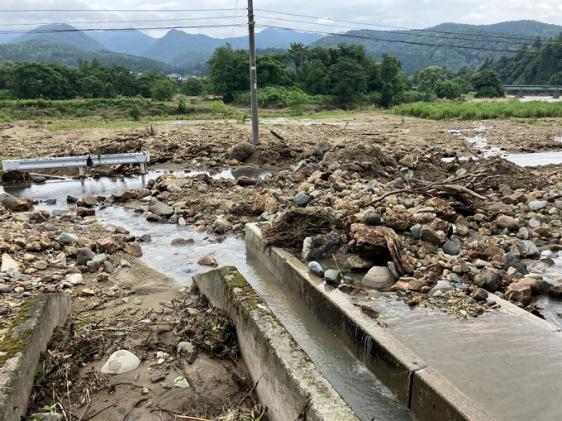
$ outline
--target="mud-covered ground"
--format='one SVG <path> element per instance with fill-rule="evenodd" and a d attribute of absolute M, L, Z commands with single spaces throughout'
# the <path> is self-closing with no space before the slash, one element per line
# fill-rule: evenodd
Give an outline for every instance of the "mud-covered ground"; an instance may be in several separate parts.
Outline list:
<path fill-rule="evenodd" d="M 562 150 L 560 121 L 552 119 L 530 123 L 498 120 L 484 122 L 431 121 L 378 114 L 312 121 L 268 120 L 261 126 L 261 142 L 256 148 L 248 144 L 250 126 L 225 122 L 162 123 L 142 130 L 87 129 L 58 132 L 22 121 L 1 126 L 0 158 L 150 151 L 154 166 L 175 170 L 147 183 L 146 187 L 106 196 L 84 197 L 60 215 L 36 211 L 33 203 L 4 196 L 0 199 L 0 250 L 6 265 L 0 273 L 0 337 L 25 296 L 40 292 L 64 291 L 74 296 L 74 313 L 70 324 L 56 334 L 43 367 L 67 367 L 50 372 L 34 391 L 34 411 L 49 403 L 79 419 L 123 419 L 134 412 L 145 419 L 179 415 L 217 418 L 237 406 L 259 417 L 242 365 L 228 353 L 217 356 L 197 341 L 197 332 L 205 331 L 196 315 L 207 311 L 197 297 L 174 289 L 166 279 L 155 273 L 149 276 L 136 263 L 146 239 L 97 223 L 94 215 L 100 206 L 125 206 L 153 222 L 185 225 L 219 242 L 229 235 L 242 235 L 246 222 L 261 222 L 268 243 L 287 248 L 307 262 L 312 273 L 324 278 L 327 284 L 348 293 L 358 306 L 384 326 L 384 316 L 378 311 L 377 298 L 390 295 L 413 306 L 435 306 L 456 317 L 474 317 L 497 306 L 489 293 L 500 295 L 542 317 L 542 309 L 534 303 L 539 295 L 561 300 L 562 228 L 562 165 L 524 169 L 499 157 L 485 158 L 467 138 L 485 137 L 488 144 L 512 152 Z M 140 371 L 112 379 L 99 375 L 100 365 L 120 346 L 133 350 L 142 361 Z M 138 169 L 117 167 L 89 170 L 91 175 L 124 176 Z M 191 341 L 199 355 L 194 361 L 176 351 L 179 341 Z M 195 407 L 184 407 L 173 397 L 178 393 L 188 393 Z M 472 157 L 478 160 L 443 162 L 444 157 Z M 181 389 L 173 383 L 184 376 L 190 388 Z M 213 373 L 217 378 L 197 380 L 203 371 Z M 215 380 L 222 399 L 209 392 Z M 152 382 L 151 375 L 165 370 L 165 377 Z M 60 380 L 69 373 L 74 376 L 70 386 Z M 90 350 L 76 359 L 75 347 Z M 212 176 L 232 169 L 232 177 Z M 214 266 L 210 256 L 200 264 Z M 56 173 L 76 176 L 72 169 Z"/>

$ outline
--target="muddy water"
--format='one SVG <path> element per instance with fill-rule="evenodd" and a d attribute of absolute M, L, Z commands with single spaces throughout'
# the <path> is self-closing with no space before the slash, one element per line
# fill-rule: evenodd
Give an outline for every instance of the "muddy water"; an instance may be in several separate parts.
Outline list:
<path fill-rule="evenodd" d="M 209 270 L 196 264 L 199 257 L 209 254 L 213 255 L 220 265 L 235 265 L 267 302 L 270 307 L 321 371 L 362 420 L 412 420 L 409 412 L 397 402 L 392 394 L 325 326 L 305 305 L 294 292 L 280 284 L 271 273 L 250 256 L 246 256 L 246 248 L 243 240 L 231 237 L 220 243 L 215 243 L 207 234 L 195 232 L 187 228 L 171 224 L 161 224 L 149 223 L 141 216 L 121 207 L 108 207 L 97 212 L 97 219 L 109 225 L 121 225 L 136 235 L 151 234 L 152 242 L 143 244 L 143 261 L 165 274 L 174 278 L 182 285 L 190 285 L 192 275 Z M 43 202 L 40 207 L 47 209 L 66 208 L 66 196 L 70 194 L 77 197 L 87 193 L 109 195 L 126 187 L 140 187 L 148 180 L 160 174 L 152 172 L 143 177 L 115 180 L 108 179 L 79 181 L 73 180 L 21 187 L 6 187 L 5 191 L 13 195 L 38 200 L 57 199 L 57 204 L 49 206 Z M 170 242 L 176 238 L 194 239 L 194 244 L 182 247 L 171 247 Z"/>

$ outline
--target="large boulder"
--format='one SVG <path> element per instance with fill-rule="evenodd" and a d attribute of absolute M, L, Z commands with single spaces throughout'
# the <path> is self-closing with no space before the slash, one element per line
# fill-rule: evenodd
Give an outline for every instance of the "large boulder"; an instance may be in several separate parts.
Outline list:
<path fill-rule="evenodd" d="M 149 209 L 148 209 L 150 213 L 154 214 L 160 217 L 168 217 L 174 214 L 174 209 L 170 206 L 156 199 L 152 199 L 150 203 Z"/>
<path fill-rule="evenodd" d="M 361 284 L 366 287 L 380 289 L 386 289 L 391 287 L 394 283 L 394 278 L 390 270 L 385 266 L 373 266 L 362 279 Z"/>
<path fill-rule="evenodd" d="M 229 154 L 232 159 L 236 159 L 238 161 L 243 162 L 249 159 L 254 152 L 254 146 L 249 143 L 245 142 L 241 143 L 235 145 L 230 149 Z"/>

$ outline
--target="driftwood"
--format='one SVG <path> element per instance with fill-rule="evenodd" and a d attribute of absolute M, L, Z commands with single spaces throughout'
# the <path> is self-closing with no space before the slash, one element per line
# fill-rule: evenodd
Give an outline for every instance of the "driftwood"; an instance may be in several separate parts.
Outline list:
<path fill-rule="evenodd" d="M 356 223 L 351 225 L 351 232 L 355 245 L 358 250 L 369 251 L 375 253 L 385 251 L 389 253 L 395 265 L 398 272 L 403 275 L 413 273 L 414 269 L 408 260 L 403 256 L 401 251 L 402 247 L 400 240 L 396 234 L 391 228 L 379 226 L 369 226 L 364 224 Z"/>

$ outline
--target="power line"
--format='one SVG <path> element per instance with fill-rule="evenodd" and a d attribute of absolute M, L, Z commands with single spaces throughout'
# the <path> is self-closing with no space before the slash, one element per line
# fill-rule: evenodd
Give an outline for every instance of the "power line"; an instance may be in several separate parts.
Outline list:
<path fill-rule="evenodd" d="M 326 35 L 331 35 L 349 38 L 380 41 L 395 43 L 400 43 L 404 44 L 426 46 L 442 48 L 445 47 L 454 48 L 496 52 L 515 53 L 520 50 L 504 49 L 495 49 L 483 47 L 478 47 L 448 44 L 436 44 L 421 42 L 402 40 L 397 40 L 374 37 L 371 37 L 346 33 L 342 33 L 319 31 L 304 30 L 296 28 L 287 27 L 270 25 L 257 25 L 264 28 L 280 29 L 297 31 L 315 33 Z"/>
<path fill-rule="evenodd" d="M 91 28 L 79 29 L 75 28 L 69 29 L 28 31 L 0 31 L 0 34 L 6 35 L 9 34 L 38 34 L 59 33 L 82 32 L 88 32 L 99 31 L 101 32 L 122 31 L 155 30 L 185 29 L 219 28 L 231 27 L 232 24 L 217 24 L 213 25 L 190 25 L 168 26 L 147 27 L 127 28 Z M 235 26 L 243 27 L 243 24 L 238 24 Z"/>
<path fill-rule="evenodd" d="M 222 11 L 245 10 L 243 9 L 219 8 L 211 8 L 207 9 L 0 9 L 0 13 L 58 13 L 63 12 L 65 13 L 70 12 L 86 13 L 90 12 L 103 13 L 140 12 L 199 12 Z"/>
<path fill-rule="evenodd" d="M 262 15 L 258 17 L 262 18 L 280 21 L 298 23 L 302 23 L 310 25 L 315 25 L 336 28 L 342 28 L 354 30 L 370 30 L 365 28 L 358 28 L 350 26 L 345 26 L 335 25 L 317 22 L 313 22 L 295 19 L 280 18 L 276 17 Z M 402 36 L 409 36 L 416 37 L 420 36 L 447 40 L 452 39 L 467 41 L 477 41 L 473 39 L 460 36 L 459 37 L 449 36 L 445 36 L 429 34 L 413 34 L 408 32 L 398 31 L 394 31 L 390 30 L 388 31 L 384 31 L 384 33 L 401 35 Z M 503 44 L 523 46 L 528 45 L 528 43 L 520 42 L 507 41 L 502 40 L 497 42 Z M 362 25 L 357 23 L 354 25 Z"/>
<path fill-rule="evenodd" d="M 3 27 L 26 26 L 48 25 L 59 24 L 73 24 L 108 24 L 131 23 L 138 23 L 161 22 L 172 22 L 204 20 L 227 19 L 238 17 L 239 16 L 230 15 L 228 16 L 219 16 L 197 17 L 187 18 L 165 19 L 155 19 L 133 20 L 111 20 L 89 21 L 85 21 L 43 22 L 28 23 L 10 24 L 2 24 Z"/>
<path fill-rule="evenodd" d="M 386 28 L 403 30 L 421 32 L 440 33 L 447 34 L 460 35 L 475 36 L 491 38 L 497 38 L 517 40 L 534 42 L 536 38 L 506 36 L 498 34 L 488 33 L 461 32 L 426 29 L 413 29 L 405 27 L 387 25 L 364 23 L 358 23 L 354 21 L 339 19 L 335 19 L 323 17 L 276 11 L 265 9 L 256 9 L 256 11 L 303 18 L 314 19 L 329 20 L 335 22 L 358 24 L 365 26 L 380 28 Z"/>

